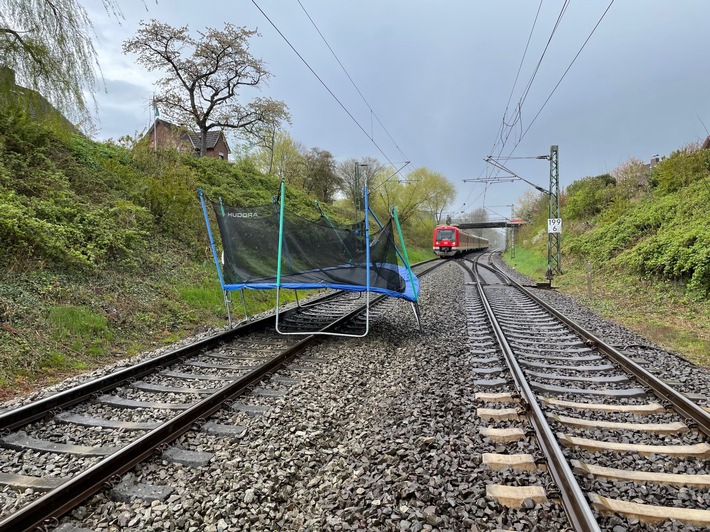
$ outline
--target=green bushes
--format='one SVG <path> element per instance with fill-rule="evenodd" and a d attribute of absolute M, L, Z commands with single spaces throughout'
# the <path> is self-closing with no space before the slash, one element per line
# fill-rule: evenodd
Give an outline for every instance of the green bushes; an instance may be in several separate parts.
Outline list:
<path fill-rule="evenodd" d="M 667 158 L 661 161 L 653 170 L 651 177 L 651 184 L 661 194 L 670 194 L 710 176 L 710 150 L 697 149 L 697 147 L 690 146 L 674 152 Z"/>
<path fill-rule="evenodd" d="M 581 179 L 568 186 L 562 197 L 562 216 L 566 223 L 562 240 L 563 262 L 590 261 L 599 269 L 623 270 L 628 273 L 660 281 L 678 283 L 691 298 L 707 300 L 710 295 L 710 229 L 707 212 L 710 204 L 710 151 L 686 146 L 664 159 L 651 170 L 637 159 L 631 159 L 609 174 Z M 545 234 L 546 204 L 527 201 L 528 212 L 525 217 L 533 223 L 521 230 L 519 242 L 530 250 L 542 244 Z"/>
<path fill-rule="evenodd" d="M 563 214 L 567 218 L 574 220 L 588 219 L 594 217 L 605 209 L 614 199 L 616 181 L 609 173 L 595 177 L 586 177 L 573 183 L 567 188 Z"/>

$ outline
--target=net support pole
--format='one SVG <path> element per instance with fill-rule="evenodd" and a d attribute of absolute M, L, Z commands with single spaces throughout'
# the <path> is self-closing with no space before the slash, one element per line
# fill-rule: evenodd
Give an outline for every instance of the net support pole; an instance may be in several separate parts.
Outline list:
<path fill-rule="evenodd" d="M 370 245 L 369 214 L 369 204 L 367 183 L 366 182 L 363 189 L 364 199 L 364 217 L 365 235 L 366 257 L 366 307 L 365 330 L 363 336 L 368 334 L 370 321 L 369 322 L 370 314 L 370 287 L 371 283 L 370 274 L 371 266 Z"/>
<path fill-rule="evenodd" d="M 226 290 L 223 276 L 212 232 L 205 201 L 204 194 L 201 188 L 198 188 L 198 194 L 205 221 L 210 244 L 221 288 L 223 293 L 223 297 L 227 313 L 229 327 L 232 327 L 231 311 L 230 306 L 230 301 L 227 290 Z M 246 305 L 245 307 L 245 315 L 246 313 Z"/>
<path fill-rule="evenodd" d="M 404 256 L 403 260 L 407 268 L 414 293 L 415 301 L 418 301 L 418 293 L 414 281 L 414 276 L 412 272 L 408 255 L 406 247 L 397 214 L 396 207 L 392 207 L 392 216 L 395 222 L 402 249 L 402 252 Z"/>
<path fill-rule="evenodd" d="M 285 204 L 285 180 L 282 179 L 280 189 L 279 199 L 280 203 L 279 208 L 279 226 L 278 245 L 277 264 L 276 287 L 276 299 L 275 322 L 275 328 L 277 332 L 282 333 L 279 329 L 280 294 L 281 280 L 281 265 L 282 259 L 283 237 L 284 216 Z"/>
<path fill-rule="evenodd" d="M 396 207 L 392 207 L 392 216 L 395 222 L 399 239 L 404 257 L 403 261 L 405 262 L 412 286 L 415 301 L 411 303 L 413 309 L 419 330 L 422 332 L 420 313 L 418 302 L 418 292 L 416 284 L 414 281 L 414 276 L 411 267 L 406 247 L 397 214 Z"/>

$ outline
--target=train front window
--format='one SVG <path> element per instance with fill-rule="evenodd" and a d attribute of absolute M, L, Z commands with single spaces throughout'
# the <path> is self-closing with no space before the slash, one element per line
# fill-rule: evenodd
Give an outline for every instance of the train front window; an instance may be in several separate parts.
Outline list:
<path fill-rule="evenodd" d="M 441 229 L 437 231 L 437 239 L 438 241 L 447 240 L 454 240 L 454 231 L 450 229 Z"/>

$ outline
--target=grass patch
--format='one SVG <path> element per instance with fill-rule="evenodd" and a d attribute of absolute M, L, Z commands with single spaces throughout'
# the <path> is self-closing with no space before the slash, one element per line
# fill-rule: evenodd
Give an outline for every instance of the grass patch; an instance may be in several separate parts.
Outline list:
<path fill-rule="evenodd" d="M 105 346 L 113 339 L 113 333 L 109 330 L 107 318 L 85 307 L 71 306 L 57 306 L 50 309 L 47 321 L 49 325 L 52 339 L 58 341 L 69 340 L 72 350 L 79 351 L 86 347 L 88 354 L 94 356 L 105 354 Z"/>
<path fill-rule="evenodd" d="M 177 288 L 179 295 L 183 302 L 189 306 L 209 310 L 213 310 L 224 305 L 223 298 L 219 288 L 198 286 L 182 286 Z"/>
<path fill-rule="evenodd" d="M 511 257 L 510 251 L 503 253 L 502 256 L 506 264 L 522 274 L 534 279 L 543 278 L 547 270 L 547 255 L 543 256 L 538 253 L 522 247 L 516 246 L 515 253 L 515 257 Z"/>

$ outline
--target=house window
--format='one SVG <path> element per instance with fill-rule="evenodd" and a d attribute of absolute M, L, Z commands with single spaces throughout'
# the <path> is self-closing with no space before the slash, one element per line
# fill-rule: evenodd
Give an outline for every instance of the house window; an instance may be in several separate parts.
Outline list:
<path fill-rule="evenodd" d="M 224 154 L 223 152 L 219 152 L 219 158 L 223 160 L 225 157 L 224 158 Z"/>

